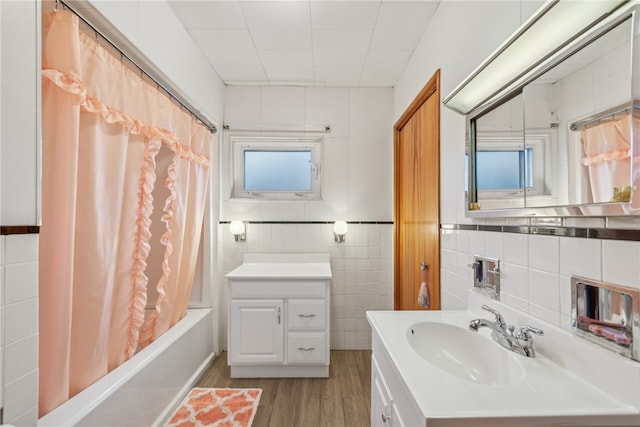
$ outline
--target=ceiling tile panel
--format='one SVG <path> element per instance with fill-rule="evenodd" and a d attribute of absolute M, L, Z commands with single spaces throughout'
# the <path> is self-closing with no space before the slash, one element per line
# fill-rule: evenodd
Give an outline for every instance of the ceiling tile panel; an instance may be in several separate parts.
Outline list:
<path fill-rule="evenodd" d="M 245 28 L 246 24 L 239 3 L 234 0 L 216 1 L 170 0 L 169 5 L 182 23 L 187 29 L 199 28 L 218 29 L 228 29 Z"/>
<path fill-rule="evenodd" d="M 284 84 L 330 86 L 394 86 L 400 76 L 417 44 L 422 38 L 440 0 L 167 0 L 170 6 L 213 67 L 227 84 L 258 85 L 280 85 Z"/>
<path fill-rule="evenodd" d="M 313 83 L 313 69 L 311 51 L 260 51 L 259 54 L 267 76 L 269 81 L 273 83 L 284 82 L 303 82 L 309 84 Z"/>
<path fill-rule="evenodd" d="M 362 67 L 366 58 L 367 51 L 371 38 L 372 30 L 313 30 L 313 60 L 315 66 L 357 67 Z"/>
<path fill-rule="evenodd" d="M 373 1 L 317 1 L 311 2 L 311 19 L 312 29 L 370 29 L 374 28 L 380 5 L 379 1 L 371 0 Z"/>
<path fill-rule="evenodd" d="M 362 67 L 328 67 L 316 66 L 314 69 L 314 79 L 317 85 L 348 87 L 354 87 L 358 85 L 362 71 Z"/>
<path fill-rule="evenodd" d="M 194 29 L 189 31 L 195 41 L 213 66 L 260 66 L 260 61 L 254 46 L 248 30 L 216 30 Z"/>
<path fill-rule="evenodd" d="M 400 78 L 413 51 L 370 51 L 367 57 L 360 82 L 362 84 L 371 84 L 375 82 L 395 82 Z"/>
<path fill-rule="evenodd" d="M 371 50 L 391 50 L 395 49 L 404 50 L 413 50 L 421 39 L 438 4 L 433 2 L 421 3 L 414 2 L 410 3 L 391 2 L 381 4 L 378 18 L 372 40 L 371 45 Z"/>
<path fill-rule="evenodd" d="M 311 32 L 309 2 L 273 1 L 265 2 L 244 2 L 240 3 L 249 29 L 252 35 L 257 50 L 299 50 L 311 48 Z"/>

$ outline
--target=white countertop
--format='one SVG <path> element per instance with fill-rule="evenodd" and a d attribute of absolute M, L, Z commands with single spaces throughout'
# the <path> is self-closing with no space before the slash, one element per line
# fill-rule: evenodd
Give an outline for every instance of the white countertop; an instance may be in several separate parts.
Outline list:
<path fill-rule="evenodd" d="M 244 262 L 238 267 L 226 275 L 227 278 L 238 279 L 332 279 L 332 274 L 328 254 L 250 254 L 245 256 Z"/>
<path fill-rule="evenodd" d="M 585 416 L 593 417 L 604 416 L 602 423 L 588 425 L 640 425 L 640 413 L 636 407 L 624 403 L 544 356 L 540 350 L 536 358 L 532 358 L 516 355 L 525 371 L 524 379 L 516 384 L 495 386 L 476 383 L 459 378 L 429 363 L 414 351 L 407 340 L 406 331 L 416 323 L 426 321 L 444 322 L 467 328 L 470 320 L 480 317 L 491 319 L 491 314 L 478 316 L 479 312 L 465 311 L 367 311 L 367 317 L 375 334 L 379 336 L 393 364 L 415 401 L 415 405 L 430 425 L 453 425 L 441 421 L 449 419 L 501 419 L 491 425 L 519 425 L 518 419 L 537 417 L 546 417 L 544 425 L 560 425 L 557 421 L 565 418 L 573 423 Z M 633 381 L 633 378 L 618 378 L 618 382 Z M 480 330 L 489 339 L 487 330 Z M 541 342 L 545 337 L 535 338 Z M 509 323 L 509 318 L 505 315 L 505 320 Z"/>

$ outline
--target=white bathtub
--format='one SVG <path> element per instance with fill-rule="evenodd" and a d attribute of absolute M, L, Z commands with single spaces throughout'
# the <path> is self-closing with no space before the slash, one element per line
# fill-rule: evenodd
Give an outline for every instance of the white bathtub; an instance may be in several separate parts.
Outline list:
<path fill-rule="evenodd" d="M 156 426 L 162 424 L 190 389 L 214 357 L 213 348 L 213 314 L 211 309 L 189 309 L 185 317 L 172 328 L 147 347 L 136 354 L 128 361 L 99 380 L 91 386 L 38 420 L 38 426 Z"/>

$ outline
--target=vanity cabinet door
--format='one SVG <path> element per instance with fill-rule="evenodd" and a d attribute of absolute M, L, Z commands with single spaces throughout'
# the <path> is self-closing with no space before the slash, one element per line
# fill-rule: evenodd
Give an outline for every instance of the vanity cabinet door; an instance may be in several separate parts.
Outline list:
<path fill-rule="evenodd" d="M 394 407 L 390 393 L 378 366 L 375 357 L 372 356 L 371 371 L 372 369 L 371 384 L 371 426 L 376 427 L 388 427 L 394 425 L 394 415 L 393 417 Z"/>
<path fill-rule="evenodd" d="M 280 363 L 284 362 L 284 305 L 283 300 L 251 300 L 233 299 L 230 304 L 229 351 L 229 362 L 235 364 Z"/>

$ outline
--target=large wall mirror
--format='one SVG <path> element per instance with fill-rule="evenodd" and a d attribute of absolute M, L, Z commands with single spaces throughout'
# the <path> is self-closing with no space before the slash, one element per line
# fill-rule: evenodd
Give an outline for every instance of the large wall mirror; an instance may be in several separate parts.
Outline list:
<path fill-rule="evenodd" d="M 540 66 L 517 87 L 467 114 L 468 191 L 468 216 L 545 216 L 620 215 L 640 213 L 640 164 L 640 54 L 640 29 L 636 9 L 629 8 L 616 16 L 612 16 Z"/>

